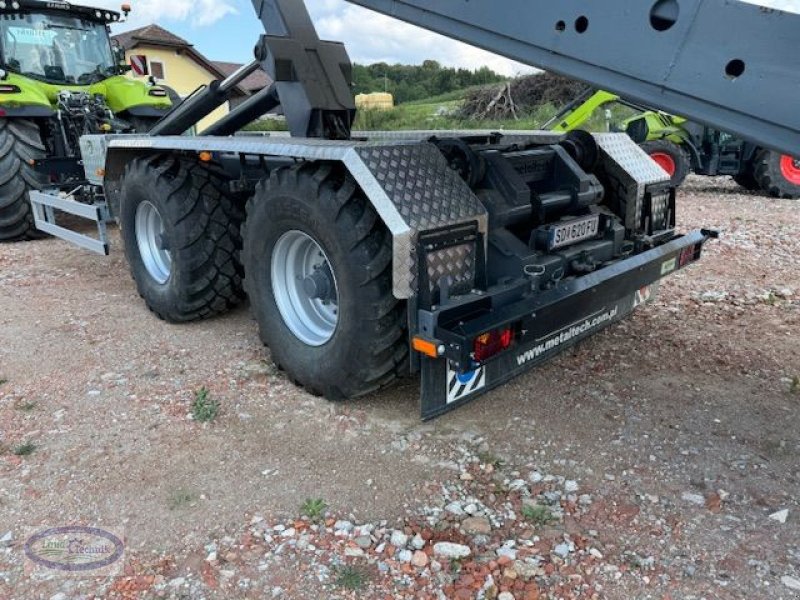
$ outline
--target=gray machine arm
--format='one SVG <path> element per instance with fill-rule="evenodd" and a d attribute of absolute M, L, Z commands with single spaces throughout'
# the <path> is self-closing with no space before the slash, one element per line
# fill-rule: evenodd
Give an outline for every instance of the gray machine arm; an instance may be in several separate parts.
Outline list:
<path fill-rule="evenodd" d="M 800 15 L 731 0 L 407 0 L 347 0 L 351 2 L 510 58 L 578 79 L 637 102 L 702 122 L 768 147 L 800 156 L 800 64 L 796 55 L 800 41 Z"/>
<path fill-rule="evenodd" d="M 341 43 L 320 40 L 312 21 L 302 0 L 251 0 L 267 34 L 261 38 L 257 52 L 265 69 L 275 81 L 275 91 L 284 110 L 292 136 L 332 139 L 348 139 L 355 114 L 355 105 L 351 87 L 352 65 L 345 49 Z"/>

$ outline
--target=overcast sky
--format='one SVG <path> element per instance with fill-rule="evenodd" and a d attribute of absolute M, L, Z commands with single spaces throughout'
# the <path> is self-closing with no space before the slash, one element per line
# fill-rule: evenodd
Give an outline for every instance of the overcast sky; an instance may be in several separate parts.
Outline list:
<path fill-rule="evenodd" d="M 507 75 L 530 71 L 528 67 L 414 27 L 350 4 L 342 0 L 305 0 L 322 38 L 345 42 L 351 57 L 355 62 L 366 64 L 383 61 L 393 63 L 417 64 L 427 59 L 435 59 L 446 65 L 475 69 L 485 65 Z M 155 22 L 188 40 L 210 59 L 245 63 L 252 58 L 252 48 L 263 29 L 254 16 L 254 11 L 249 0 L 132 0 L 133 12 L 128 23 L 116 27 L 116 32 Z M 800 12 L 800 0 L 745 0 L 758 4 Z M 98 4 L 117 9 L 123 0 L 79 0 L 84 4 Z"/>

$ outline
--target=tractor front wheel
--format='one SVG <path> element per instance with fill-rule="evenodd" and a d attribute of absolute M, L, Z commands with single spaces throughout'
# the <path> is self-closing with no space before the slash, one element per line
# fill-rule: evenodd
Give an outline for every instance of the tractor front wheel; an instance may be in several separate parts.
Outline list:
<path fill-rule="evenodd" d="M 768 150 L 761 150 L 755 159 L 755 178 L 762 189 L 773 197 L 795 199 L 800 198 L 800 159 L 784 154 Z"/>
<path fill-rule="evenodd" d="M 645 152 L 669 174 L 672 184 L 676 187 L 682 185 L 692 169 L 687 154 L 681 147 L 674 143 L 667 140 L 653 140 L 642 143 L 640 146 Z"/>
<path fill-rule="evenodd" d="M 47 177 L 33 169 L 31 161 L 46 158 L 46 151 L 40 137 L 39 127 L 33 121 L 22 119 L 0 119 L 0 242 L 33 239 L 43 235 L 35 228 L 33 214 L 28 195 L 28 191 L 41 189 L 47 185 Z"/>
<path fill-rule="evenodd" d="M 337 400 L 355 397 L 377 390 L 394 380 L 407 367 L 408 351 L 405 304 L 392 295 L 392 237 L 352 179 L 329 165 L 304 165 L 278 169 L 259 186 L 254 198 L 248 204 L 244 236 L 243 262 L 245 269 L 245 285 L 262 340 L 269 347 L 273 361 L 288 374 L 290 379 L 314 394 Z"/>
<path fill-rule="evenodd" d="M 149 308 L 159 317 L 170 322 L 185 322 L 214 316 L 225 312 L 243 301 L 242 272 L 239 257 L 241 246 L 240 228 L 243 217 L 243 211 L 238 199 L 231 196 L 224 179 L 210 168 L 195 161 L 179 159 L 169 155 L 157 155 L 133 160 L 128 164 L 120 186 L 120 225 L 126 256 L 139 292 Z"/>

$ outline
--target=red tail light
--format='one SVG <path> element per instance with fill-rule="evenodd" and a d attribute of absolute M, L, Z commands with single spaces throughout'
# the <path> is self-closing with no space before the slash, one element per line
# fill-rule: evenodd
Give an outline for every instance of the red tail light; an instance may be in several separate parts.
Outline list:
<path fill-rule="evenodd" d="M 683 249 L 680 256 L 679 262 L 679 266 L 683 267 L 692 262 L 696 259 L 697 251 L 697 246 L 693 245 Z"/>
<path fill-rule="evenodd" d="M 473 346 L 474 360 L 481 363 L 509 348 L 513 344 L 514 338 L 514 333 L 513 329 L 509 327 L 484 334 L 478 337 L 474 341 Z"/>

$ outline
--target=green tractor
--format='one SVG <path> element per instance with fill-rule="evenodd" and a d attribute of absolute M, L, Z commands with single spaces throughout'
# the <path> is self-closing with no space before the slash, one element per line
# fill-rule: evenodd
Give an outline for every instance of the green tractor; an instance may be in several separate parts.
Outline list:
<path fill-rule="evenodd" d="M 800 199 L 800 159 L 769 150 L 723 132 L 627 101 L 609 92 L 587 90 L 546 123 L 542 128 L 564 132 L 581 128 L 596 119 L 598 109 L 606 108 L 605 127 L 612 130 L 625 132 L 647 152 L 671 177 L 675 185 L 681 185 L 690 172 L 708 176 L 729 175 L 744 188 L 752 191 L 761 190 L 774 197 Z M 627 117 L 615 122 L 611 107 L 615 105 L 627 108 Z"/>
<path fill-rule="evenodd" d="M 81 185 L 85 176 L 81 165 L 79 139 L 83 134 L 145 132 L 173 107 L 169 89 L 129 78 L 124 75 L 131 68 L 124 64 L 124 52 L 111 43 L 109 25 L 121 20 L 120 13 L 50 0 L 0 0 L 0 241 L 30 239 L 38 236 L 28 195 L 31 190 L 76 188 Z M 130 8 L 123 5 L 126 16 Z"/>

